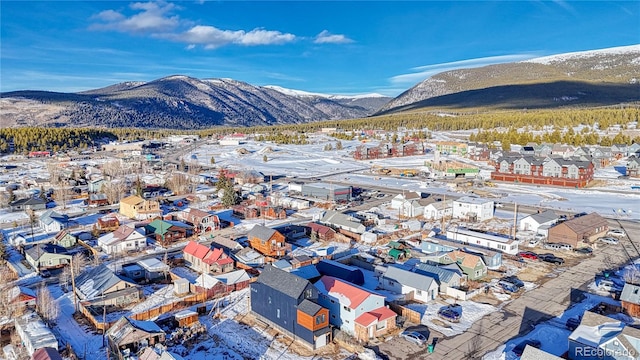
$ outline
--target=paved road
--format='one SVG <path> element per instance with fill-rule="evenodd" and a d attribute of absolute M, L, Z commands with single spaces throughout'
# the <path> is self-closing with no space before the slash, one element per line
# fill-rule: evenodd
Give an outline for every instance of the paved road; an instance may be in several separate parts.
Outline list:
<path fill-rule="evenodd" d="M 610 220 L 610 227 L 622 227 L 630 237 L 624 238 L 621 246 L 607 245 L 599 247 L 594 256 L 579 262 L 537 288 L 525 293 L 505 306 L 500 310 L 487 315 L 477 322 L 465 333 L 452 337 L 438 340 L 433 354 L 428 354 L 424 350 L 409 346 L 398 346 L 397 341 L 393 340 L 379 347 L 382 353 L 392 360 L 404 360 L 424 358 L 439 359 L 467 359 L 470 347 L 477 347 L 477 354 L 481 355 L 494 350 L 511 339 L 525 334 L 532 330 L 534 325 L 547 319 L 561 315 L 570 305 L 570 290 L 578 288 L 584 290 L 594 279 L 595 274 L 602 270 L 604 263 L 618 266 L 626 263 L 631 259 L 640 258 L 640 221 Z"/>

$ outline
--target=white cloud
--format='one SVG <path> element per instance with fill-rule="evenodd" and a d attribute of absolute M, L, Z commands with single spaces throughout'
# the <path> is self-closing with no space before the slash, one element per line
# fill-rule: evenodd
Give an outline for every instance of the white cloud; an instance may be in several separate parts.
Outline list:
<path fill-rule="evenodd" d="M 315 38 L 314 43 L 319 44 L 329 43 L 340 44 L 350 43 L 355 42 L 351 39 L 350 39 L 344 35 L 340 34 L 331 34 L 328 30 L 324 30 L 318 34 Z"/>
<path fill-rule="evenodd" d="M 242 30 L 225 30 L 209 25 L 193 25 L 191 21 L 184 20 L 173 14 L 174 11 L 179 9 L 176 5 L 163 1 L 157 2 L 138 2 L 130 4 L 129 7 L 138 13 L 128 16 L 115 10 L 106 10 L 94 15 L 91 19 L 96 22 L 88 27 L 92 30 L 107 30 L 131 33 L 144 33 L 156 38 L 164 39 L 186 43 L 188 51 L 201 44 L 206 49 L 212 49 L 231 44 L 248 46 L 265 45 L 277 45 L 294 41 L 298 38 L 293 34 L 259 28 L 248 31 Z"/>
<path fill-rule="evenodd" d="M 248 32 L 241 30 L 222 30 L 212 26 L 197 25 L 180 34 L 169 34 L 161 36 L 174 41 L 203 45 L 207 49 L 212 49 L 231 44 L 236 44 L 248 46 L 282 44 L 296 40 L 296 35 L 277 31 L 272 31 L 261 29 L 255 29 Z"/>
<path fill-rule="evenodd" d="M 471 59 L 444 63 L 421 66 L 412 68 L 413 72 L 394 76 L 390 78 L 390 82 L 395 85 L 413 85 L 428 78 L 429 77 L 438 73 L 463 68 L 474 68 L 494 64 L 520 61 L 530 59 L 535 57 L 538 55 L 530 54 L 513 54 L 511 55 L 505 55 Z"/>
<path fill-rule="evenodd" d="M 176 28 L 180 23 L 180 18 L 176 15 L 172 16 L 171 12 L 176 9 L 176 5 L 162 1 L 156 2 L 139 2 L 130 4 L 130 8 L 139 12 L 128 17 L 121 13 L 113 10 L 109 10 L 103 11 L 91 18 L 98 21 L 90 26 L 90 30 L 111 30 L 123 32 L 142 33 L 151 33 L 162 32 Z"/>

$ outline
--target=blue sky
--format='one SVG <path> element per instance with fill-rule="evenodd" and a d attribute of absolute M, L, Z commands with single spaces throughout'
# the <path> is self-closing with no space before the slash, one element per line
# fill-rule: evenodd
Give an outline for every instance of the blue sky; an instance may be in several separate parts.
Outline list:
<path fill-rule="evenodd" d="M 365 1 L 180 1 L 138 2 L 116 1 L 1 1 L 0 5 L 0 91 L 26 90 L 79 91 L 102 87 L 125 81 L 148 81 L 171 75 L 179 74 L 202 78 L 230 78 L 256 85 L 274 85 L 307 91 L 335 94 L 379 93 L 394 96 L 436 73 L 454 68 L 479 66 L 561 53 L 640 44 L 640 1 L 409 1 L 405 2 Z"/>

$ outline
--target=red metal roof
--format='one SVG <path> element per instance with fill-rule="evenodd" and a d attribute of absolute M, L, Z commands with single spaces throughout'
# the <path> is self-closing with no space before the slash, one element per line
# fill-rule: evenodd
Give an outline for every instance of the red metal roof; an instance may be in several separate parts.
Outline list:
<path fill-rule="evenodd" d="M 367 291 L 333 277 L 329 276 L 323 276 L 320 280 L 329 295 L 333 292 L 339 298 L 344 297 L 349 300 L 348 306 L 352 309 L 356 309 L 363 301 L 373 294 Z"/>
<path fill-rule="evenodd" d="M 381 322 L 393 317 L 397 316 L 397 314 L 388 308 L 383 306 L 374 310 L 364 313 L 354 320 L 355 322 L 363 326 L 368 326 L 372 324 L 377 320 L 377 322 Z"/>

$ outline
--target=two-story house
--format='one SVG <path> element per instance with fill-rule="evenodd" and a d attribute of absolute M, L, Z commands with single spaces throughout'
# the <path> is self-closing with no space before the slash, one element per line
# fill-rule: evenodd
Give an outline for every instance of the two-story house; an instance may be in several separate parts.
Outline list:
<path fill-rule="evenodd" d="M 385 297 L 371 292 L 365 289 L 334 277 L 324 275 L 315 285 L 319 293 L 318 303 L 329 310 L 330 323 L 361 341 L 366 341 L 386 334 L 396 328 L 396 313 L 385 307 Z"/>
<path fill-rule="evenodd" d="M 191 240 L 184 249 L 183 254 L 185 264 L 194 270 L 203 273 L 225 273 L 234 270 L 234 261 L 220 248 L 211 248 Z"/>
<path fill-rule="evenodd" d="M 117 254 L 127 252 L 139 251 L 147 246 L 147 239 L 144 233 L 140 230 L 127 225 L 120 225 L 115 231 L 106 234 L 98 238 L 98 244 L 107 255 Z"/>
<path fill-rule="evenodd" d="M 209 213 L 205 211 L 193 208 L 188 208 L 178 213 L 178 218 L 193 226 L 196 233 L 207 232 L 220 229 L 220 221 L 217 215 Z"/>
<path fill-rule="evenodd" d="M 144 227 L 148 236 L 149 236 L 159 244 L 163 246 L 166 246 L 185 239 L 192 234 L 193 230 L 192 226 L 178 221 L 171 221 L 156 219 Z"/>
<path fill-rule="evenodd" d="M 273 229 L 258 224 L 251 229 L 247 235 L 247 237 L 250 247 L 268 257 L 280 257 L 284 256 L 291 251 L 291 245 L 285 242 L 285 237 L 279 232 Z"/>
<path fill-rule="evenodd" d="M 304 345 L 313 349 L 321 348 L 331 342 L 331 331 L 329 325 L 329 311 L 318 303 L 318 290 L 307 280 L 295 275 L 272 266 L 266 265 L 257 280 L 250 285 L 250 297 L 251 313 L 261 320 L 271 325 L 284 334 L 297 340 Z"/>
<path fill-rule="evenodd" d="M 162 212 L 159 205 L 159 202 L 154 200 L 147 200 L 137 195 L 132 195 L 120 200 L 119 213 L 131 219 L 138 220 L 143 220 L 150 219 L 162 216 Z"/>

